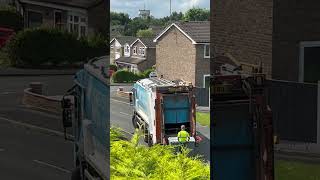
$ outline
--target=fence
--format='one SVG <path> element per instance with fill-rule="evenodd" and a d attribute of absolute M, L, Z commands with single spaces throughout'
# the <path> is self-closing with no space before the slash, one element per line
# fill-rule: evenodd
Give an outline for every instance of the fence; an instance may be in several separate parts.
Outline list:
<path fill-rule="evenodd" d="M 196 104 L 199 106 L 202 106 L 209 107 L 209 89 L 207 88 L 196 88 L 195 91 L 196 100 Z"/>
<path fill-rule="evenodd" d="M 317 107 L 318 99 L 317 101 L 318 85 L 316 84 L 304 83 L 283 81 L 273 80 L 268 80 L 268 100 L 270 105 L 273 112 L 274 128 L 275 133 L 277 133 L 280 139 L 293 141 L 297 141 L 315 143 L 317 142 Z"/>

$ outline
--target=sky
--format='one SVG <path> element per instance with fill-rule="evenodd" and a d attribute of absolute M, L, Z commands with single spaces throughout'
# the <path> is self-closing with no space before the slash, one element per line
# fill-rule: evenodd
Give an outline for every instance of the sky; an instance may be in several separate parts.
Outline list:
<path fill-rule="evenodd" d="M 145 4 L 145 8 L 150 10 L 151 11 L 151 15 L 157 18 L 168 16 L 169 16 L 170 12 L 170 0 L 111 0 L 110 2 L 111 6 L 110 11 L 121 12 L 128 13 L 131 18 L 139 16 L 138 15 L 138 13 L 139 9 L 143 9 Z M 196 7 L 209 9 L 210 7 L 210 0 L 171 0 L 172 12 L 176 11 L 177 12 L 185 12 L 189 9 L 193 7 Z"/>

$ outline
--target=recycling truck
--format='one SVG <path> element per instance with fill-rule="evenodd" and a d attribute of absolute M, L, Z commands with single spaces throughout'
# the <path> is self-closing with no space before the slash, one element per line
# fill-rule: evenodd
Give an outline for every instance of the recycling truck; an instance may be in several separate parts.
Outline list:
<path fill-rule="evenodd" d="M 91 59 L 84 67 L 84 69 L 79 71 L 75 76 L 74 81 L 74 85 L 64 97 L 62 101 L 63 113 L 63 123 L 66 133 L 66 129 L 71 129 L 73 134 L 71 137 L 66 135 L 67 140 L 71 138 L 74 142 L 74 169 L 72 173 L 72 180 L 107 180 L 109 176 L 109 154 L 107 150 L 109 146 L 109 123 L 109 91 L 107 67 L 107 62 L 110 60 L 108 56 Z"/>
<path fill-rule="evenodd" d="M 179 144 L 177 135 L 180 130 L 181 125 L 185 125 L 186 129 L 190 134 L 190 138 L 187 144 L 192 149 L 196 144 L 196 117 L 194 89 L 192 85 L 182 81 L 172 81 L 157 77 L 153 77 L 140 80 L 135 83 L 130 94 L 130 102 L 133 107 L 133 111 L 132 122 L 134 127 L 141 129 L 144 133 L 144 141 L 150 146 L 157 144 Z"/>

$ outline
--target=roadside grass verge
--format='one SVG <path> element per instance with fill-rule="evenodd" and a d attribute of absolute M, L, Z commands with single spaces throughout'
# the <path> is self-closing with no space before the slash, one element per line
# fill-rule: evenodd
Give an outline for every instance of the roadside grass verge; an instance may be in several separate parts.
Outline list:
<path fill-rule="evenodd" d="M 0 67 L 8 67 L 10 64 L 9 58 L 7 54 L 4 50 L 0 50 Z"/>
<path fill-rule="evenodd" d="M 277 160 L 275 162 L 275 174 L 276 180 L 320 180 L 320 164 L 314 163 L 306 163 L 297 161 Z"/>
<path fill-rule="evenodd" d="M 210 124 L 210 113 L 196 112 L 196 121 L 203 126 L 208 126 L 209 128 Z"/>

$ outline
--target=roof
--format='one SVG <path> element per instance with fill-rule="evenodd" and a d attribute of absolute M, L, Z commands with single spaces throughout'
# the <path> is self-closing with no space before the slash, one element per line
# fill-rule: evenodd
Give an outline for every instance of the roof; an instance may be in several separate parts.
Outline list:
<path fill-rule="evenodd" d="M 122 45 L 126 44 L 127 42 L 129 45 L 133 43 L 137 38 L 132 36 L 117 36 L 119 37 L 114 37 L 110 42 L 110 43 L 115 39 Z"/>
<path fill-rule="evenodd" d="M 119 58 L 114 61 L 116 62 L 132 64 L 139 64 L 147 59 L 139 58 L 126 57 L 123 56 Z"/>
<path fill-rule="evenodd" d="M 20 0 L 21 2 L 26 3 L 30 2 L 30 1 L 34 2 L 45 3 L 57 4 L 58 5 L 69 6 L 74 7 L 87 9 L 92 7 L 93 6 L 97 5 L 105 1 L 101 0 L 27 0 L 29 1 L 24 0 Z"/>
<path fill-rule="evenodd" d="M 191 40 L 193 44 L 199 44 L 210 43 L 210 21 L 190 21 L 188 22 L 177 22 L 173 23 L 161 32 L 154 40 L 154 42 L 155 42 L 167 32 L 171 27 L 175 27 L 181 31 L 185 36 Z"/>
<path fill-rule="evenodd" d="M 157 43 L 153 42 L 153 38 L 149 38 L 143 37 L 142 38 L 138 38 L 129 46 L 131 46 L 135 43 L 137 42 L 135 41 L 139 41 L 146 47 L 154 47 L 157 45 L 155 44 Z"/>

